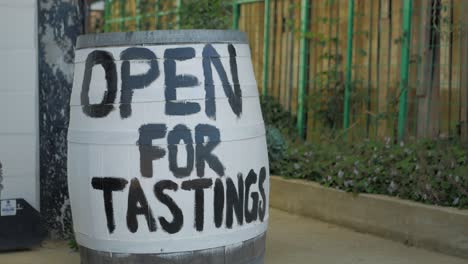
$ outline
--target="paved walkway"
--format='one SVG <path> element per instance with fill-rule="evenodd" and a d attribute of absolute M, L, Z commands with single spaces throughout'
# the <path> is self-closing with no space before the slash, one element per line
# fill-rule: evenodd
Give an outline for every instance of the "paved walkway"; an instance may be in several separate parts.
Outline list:
<path fill-rule="evenodd" d="M 271 210 L 270 226 L 268 235 L 266 264 L 387 264 L 467 264 L 468 260 L 460 259 L 421 249 L 406 246 L 369 235 L 357 233 L 353 231 L 311 219 L 292 215 L 276 210 Z M 35 250 L 10 253 L 0 253 L 0 264 L 79 264 L 79 254 L 69 251 L 66 242 L 60 242 L 49 241 L 41 248 Z"/>
<path fill-rule="evenodd" d="M 276 210 L 272 210 L 267 243 L 267 255 L 266 264 L 356 264 L 467 264 L 468 260 L 461 259 L 413 247 L 408 247 L 399 243 L 360 233 L 308 218 L 292 215 Z"/>

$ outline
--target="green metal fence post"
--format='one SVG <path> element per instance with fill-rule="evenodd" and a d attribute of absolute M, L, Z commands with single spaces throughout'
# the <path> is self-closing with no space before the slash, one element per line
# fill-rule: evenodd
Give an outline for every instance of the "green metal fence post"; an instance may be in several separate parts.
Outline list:
<path fill-rule="evenodd" d="M 123 32 L 125 27 L 125 19 L 122 18 L 125 18 L 125 0 L 120 0 L 119 4 L 120 6 L 119 5 L 120 9 L 120 13 L 119 16 L 121 18 L 120 25 L 120 31 Z"/>
<path fill-rule="evenodd" d="M 299 71 L 298 103 L 297 124 L 298 134 L 304 139 L 305 131 L 305 105 L 305 91 L 307 84 L 307 66 L 308 42 L 306 36 L 305 36 L 309 26 L 309 0 L 301 0 L 301 9 L 300 46 Z"/>
<path fill-rule="evenodd" d="M 403 37 L 401 59 L 400 86 L 399 110 L 398 125 L 398 137 L 399 141 L 403 141 L 405 134 L 405 129 L 407 114 L 407 95 L 408 91 L 409 71 L 410 48 L 411 36 L 411 21 L 413 1 L 411 0 L 405 0 L 403 10 Z"/>
<path fill-rule="evenodd" d="M 181 24 L 180 17 L 180 8 L 182 4 L 182 0 L 177 0 L 177 5 L 176 9 L 177 15 L 176 29 L 180 29 Z"/>
<path fill-rule="evenodd" d="M 105 4 L 104 21 L 104 30 L 105 32 L 109 32 L 109 30 L 110 22 L 109 22 L 111 11 L 111 7 L 112 1 L 110 0 L 105 0 Z"/>
<path fill-rule="evenodd" d="M 238 2 L 237 4 L 237 0 L 233 0 L 233 23 L 232 27 L 234 30 L 238 30 L 239 15 L 240 11 L 240 6 Z"/>
<path fill-rule="evenodd" d="M 159 20 L 159 16 L 160 18 L 159 11 L 160 5 L 159 0 L 156 0 L 155 3 L 155 28 L 158 29 L 160 28 L 158 28 Z"/>
<path fill-rule="evenodd" d="M 408 89 L 409 71 L 409 67 L 411 36 L 411 17 L 413 10 L 413 0 L 405 0 L 403 8 L 403 40 L 401 50 L 400 85 L 400 110 L 398 114 L 398 140 L 401 141 L 405 138 L 405 130 L 407 110 Z"/>
<path fill-rule="evenodd" d="M 136 0 L 136 30 L 139 31 L 141 30 L 141 0 Z"/>
<path fill-rule="evenodd" d="M 344 108 L 343 125 L 345 138 L 347 135 L 347 131 L 349 127 L 350 117 L 350 93 L 352 78 L 352 65 L 353 43 L 353 39 L 354 31 L 353 33 L 354 25 L 354 0 L 349 0 L 348 13 L 348 17 L 347 40 L 346 62 L 345 77 L 345 83 L 344 104 Z"/>
<path fill-rule="evenodd" d="M 265 0 L 264 5 L 264 40 L 263 61 L 263 78 L 262 95 L 265 96 L 267 95 L 268 84 L 269 72 L 269 57 L 270 35 L 270 0 Z"/>

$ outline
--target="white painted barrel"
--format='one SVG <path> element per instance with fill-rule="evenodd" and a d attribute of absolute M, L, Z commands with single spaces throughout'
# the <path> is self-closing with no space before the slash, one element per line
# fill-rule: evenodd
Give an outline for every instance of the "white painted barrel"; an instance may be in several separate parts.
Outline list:
<path fill-rule="evenodd" d="M 236 31 L 204 30 L 129 32 L 80 36 L 77 42 L 74 81 L 70 107 L 70 122 L 68 134 L 68 180 L 75 235 L 81 250 L 82 263 L 263 263 L 268 216 L 269 180 L 268 158 L 264 126 L 248 43 L 245 34 Z"/>

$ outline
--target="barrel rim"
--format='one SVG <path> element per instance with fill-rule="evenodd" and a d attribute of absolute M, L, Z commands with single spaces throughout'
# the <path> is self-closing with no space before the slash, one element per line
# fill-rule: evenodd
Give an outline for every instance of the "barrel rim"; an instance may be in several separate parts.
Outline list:
<path fill-rule="evenodd" d="M 189 44 L 206 43 L 229 43 L 246 44 L 248 43 L 246 34 L 243 32 L 235 30 L 217 30 L 196 29 L 192 30 L 163 30 L 149 31 L 127 32 L 102 33 L 96 34 L 88 34 L 79 36 L 76 45 L 76 49 L 80 49 L 100 47 L 125 46 L 150 44 L 151 45 Z"/>

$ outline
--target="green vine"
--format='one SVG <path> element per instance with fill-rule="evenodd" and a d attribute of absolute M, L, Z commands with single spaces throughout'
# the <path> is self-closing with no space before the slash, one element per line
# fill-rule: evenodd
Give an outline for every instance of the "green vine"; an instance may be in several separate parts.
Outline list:
<path fill-rule="evenodd" d="M 230 28 L 231 22 L 231 12 L 232 14 L 231 5 L 232 1 L 228 0 L 183 0 L 179 10 L 180 22 L 180 29 L 226 29 Z"/>

